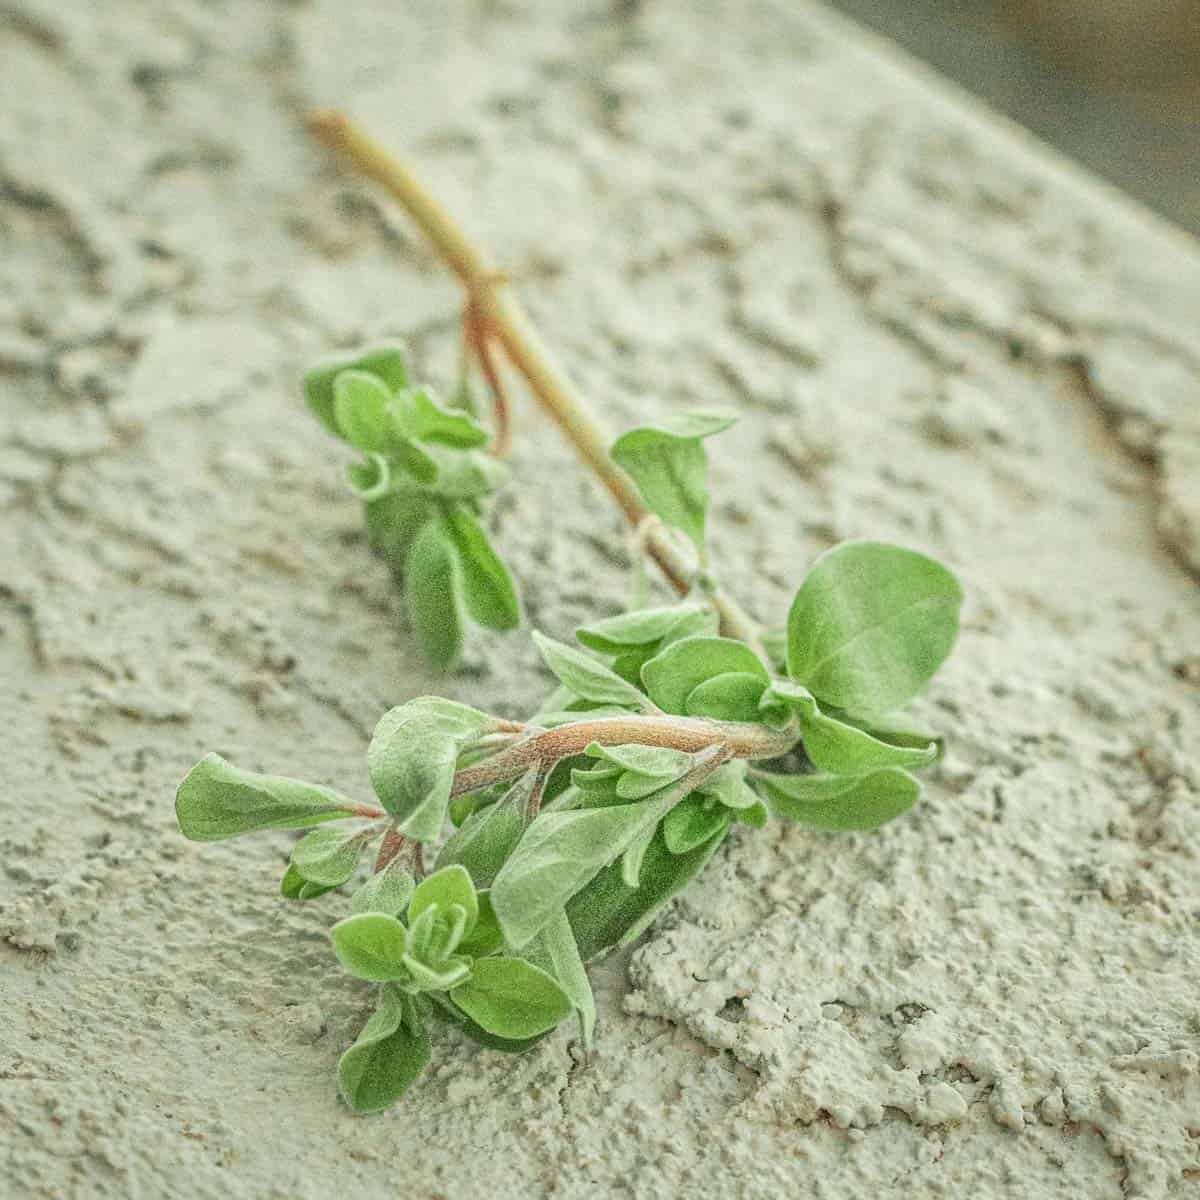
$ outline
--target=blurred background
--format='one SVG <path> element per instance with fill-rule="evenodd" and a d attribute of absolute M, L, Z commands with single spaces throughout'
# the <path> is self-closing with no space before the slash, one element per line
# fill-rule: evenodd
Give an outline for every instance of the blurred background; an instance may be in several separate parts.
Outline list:
<path fill-rule="evenodd" d="M 830 0 L 833 6 L 890 37 L 1055 146 L 1194 233 L 1200 233 L 1200 0 Z"/>

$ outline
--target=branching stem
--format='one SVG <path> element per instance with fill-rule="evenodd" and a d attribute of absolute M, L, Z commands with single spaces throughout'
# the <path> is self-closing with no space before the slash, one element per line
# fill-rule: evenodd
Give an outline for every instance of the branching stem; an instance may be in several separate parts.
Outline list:
<path fill-rule="evenodd" d="M 617 465 L 607 452 L 610 439 L 593 419 L 581 395 L 544 343 L 533 324 L 513 294 L 506 279 L 439 205 L 408 167 L 339 111 L 325 110 L 311 114 L 309 128 L 322 143 L 345 156 L 365 176 L 380 184 L 401 203 L 461 281 L 484 329 L 483 337 L 494 336 L 544 407 L 615 500 L 632 527 L 639 528 L 649 514 L 630 478 Z M 693 564 L 662 528 L 647 527 L 644 548 L 679 594 L 685 595 L 690 589 L 694 573 Z M 715 590 L 709 598 L 720 617 L 722 633 L 743 641 L 762 654 L 758 626 L 731 595 Z"/>
<path fill-rule="evenodd" d="M 583 720 L 531 735 L 481 763 L 460 770 L 455 777 L 450 796 L 462 795 L 496 783 L 518 778 L 533 766 L 546 766 L 583 752 L 593 742 L 606 746 L 635 744 L 676 749 L 693 754 L 714 746 L 726 748 L 731 758 L 759 759 L 780 756 L 796 746 L 800 736 L 794 727 L 778 730 L 762 725 L 675 716 L 648 716 L 630 715 Z"/>

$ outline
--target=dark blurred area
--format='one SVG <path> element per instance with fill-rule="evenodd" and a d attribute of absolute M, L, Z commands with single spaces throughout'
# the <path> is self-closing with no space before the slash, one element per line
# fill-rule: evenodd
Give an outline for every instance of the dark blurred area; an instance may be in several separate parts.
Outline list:
<path fill-rule="evenodd" d="M 832 5 L 893 39 L 1058 148 L 1189 230 L 1200 234 L 1200 0 L 831 0 Z"/>

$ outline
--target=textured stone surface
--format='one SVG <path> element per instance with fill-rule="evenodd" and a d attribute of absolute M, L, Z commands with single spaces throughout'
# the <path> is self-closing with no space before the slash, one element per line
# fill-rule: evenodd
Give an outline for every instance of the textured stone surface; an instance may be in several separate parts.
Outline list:
<path fill-rule="evenodd" d="M 1195 249 L 816 7 L 667 2 L 398 5 L 366 0 L 263 4 L 60 5 L 21 0 L 0 21 L 6 118 L 0 125 L 0 673 L 5 750 L 0 775 L 0 1191 L 28 1197 L 628 1196 L 1187 1196 L 1200 1178 L 1199 594 L 1200 258 Z M 566 1030 L 514 1061 L 442 1035 L 434 1068 L 399 1110 L 357 1121 L 336 1102 L 331 1071 L 367 1009 L 366 989 L 338 975 L 324 937 L 337 897 L 295 909 L 274 899 L 288 835 L 201 848 L 181 841 L 172 821 L 173 786 L 203 750 L 365 794 L 364 740 L 385 706 L 434 688 L 518 715 L 545 686 L 526 638 L 476 638 L 462 674 L 441 682 L 424 672 L 337 475 L 337 450 L 297 405 L 296 374 L 311 355 L 367 335 L 403 335 L 434 380 L 455 367 L 455 289 L 402 218 L 325 162 L 299 127 L 307 105 L 340 101 L 417 159 L 433 187 L 508 264 L 537 320 L 614 427 L 690 402 L 737 404 L 745 420 L 715 446 L 715 559 L 762 616 L 778 620 L 807 560 L 837 539 L 867 534 L 923 545 L 956 565 L 971 592 L 963 640 L 921 709 L 955 733 L 918 811 L 873 836 L 830 838 L 778 827 L 735 839 L 630 958 L 597 971 L 603 1032 L 588 1063 Z M 497 532 L 523 578 L 530 622 L 562 637 L 581 616 L 617 610 L 628 590 L 625 532 L 557 435 L 527 404 Z"/>

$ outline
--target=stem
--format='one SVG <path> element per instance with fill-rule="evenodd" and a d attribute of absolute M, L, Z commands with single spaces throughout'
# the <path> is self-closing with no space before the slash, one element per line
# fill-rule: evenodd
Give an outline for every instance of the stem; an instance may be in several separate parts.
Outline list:
<path fill-rule="evenodd" d="M 536 734 L 478 764 L 459 771 L 454 778 L 451 797 L 465 794 L 493 784 L 516 778 L 534 766 L 550 764 L 581 753 L 593 742 L 606 746 L 637 744 L 669 748 L 694 753 L 716 746 L 726 748 L 731 758 L 772 758 L 791 750 L 799 740 L 797 731 L 791 727 L 780 730 L 761 725 L 672 716 L 643 716 L 631 715 L 584 720 Z"/>
<path fill-rule="evenodd" d="M 608 455 L 609 438 L 592 418 L 581 395 L 554 358 L 500 272 L 468 238 L 406 166 L 341 112 L 323 109 L 310 115 L 309 129 L 324 145 L 348 158 L 362 174 L 380 184 L 401 203 L 457 275 L 478 312 L 539 400 L 612 496 L 631 525 L 637 529 L 649 514 L 634 484 Z M 691 590 L 692 565 L 662 528 L 651 527 L 645 535 L 645 549 L 680 596 Z M 761 654 L 758 626 L 733 597 L 716 590 L 710 599 L 720 617 L 722 633 L 744 641 Z"/>
<path fill-rule="evenodd" d="M 383 870 L 404 850 L 407 840 L 405 836 L 392 824 L 385 833 L 378 851 L 373 870 L 377 873 Z"/>

